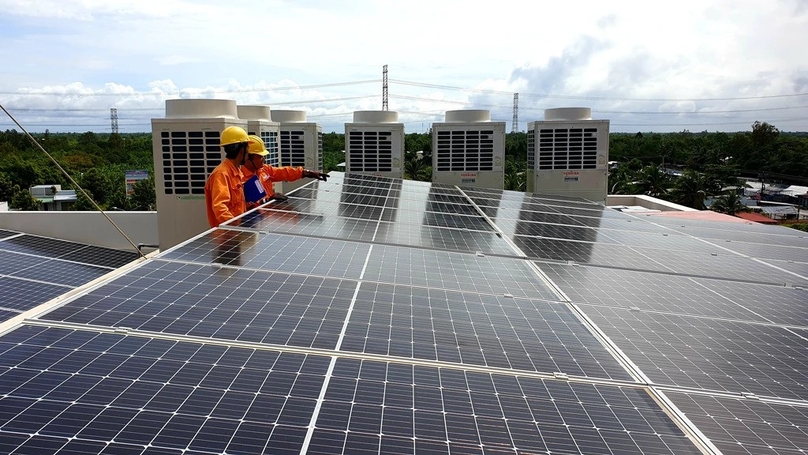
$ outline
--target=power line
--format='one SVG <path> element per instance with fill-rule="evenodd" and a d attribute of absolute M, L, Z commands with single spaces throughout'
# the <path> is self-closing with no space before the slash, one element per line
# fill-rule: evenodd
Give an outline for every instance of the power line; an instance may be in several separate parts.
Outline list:
<path fill-rule="evenodd" d="M 364 80 L 300 86 L 279 87 L 265 88 L 247 88 L 235 90 L 210 90 L 200 89 L 198 94 L 205 94 L 209 93 L 224 94 L 267 92 L 294 90 L 301 90 L 332 87 L 353 85 L 372 84 L 378 83 L 380 79 L 373 79 L 371 80 Z M 124 93 L 88 93 L 66 92 L 48 92 L 44 93 L 34 92 L 0 92 L 0 94 L 5 95 L 34 96 L 65 96 L 88 97 L 125 96 L 141 95 L 142 96 L 178 96 L 183 93 L 188 94 L 196 94 L 186 91 L 179 90 L 175 93 L 153 92 L 145 92 L 135 91 Z"/>
<path fill-rule="evenodd" d="M 789 98 L 808 96 L 808 93 L 804 93 L 742 97 L 697 98 L 627 98 L 596 96 L 565 95 L 519 92 L 524 96 L 544 98 L 574 99 L 581 100 L 598 100 L 621 101 L 656 101 L 661 102 L 684 101 L 729 101 Z M 390 82 L 406 85 L 421 87 L 482 93 L 487 94 L 507 95 L 512 96 L 513 91 L 504 91 L 481 89 L 474 89 L 454 86 L 407 81 L 395 79 L 389 79 Z"/>

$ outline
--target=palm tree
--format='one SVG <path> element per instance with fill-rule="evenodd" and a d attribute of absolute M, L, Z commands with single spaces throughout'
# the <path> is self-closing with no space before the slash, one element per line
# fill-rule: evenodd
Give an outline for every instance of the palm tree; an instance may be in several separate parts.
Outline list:
<path fill-rule="evenodd" d="M 700 210 L 706 210 L 704 202 L 705 198 L 712 195 L 713 184 L 711 179 L 693 170 L 687 170 L 676 180 L 673 188 L 670 192 L 671 200 L 676 203 Z"/>
<path fill-rule="evenodd" d="M 734 216 L 737 213 L 751 211 L 743 202 L 738 192 L 731 190 L 714 200 L 710 208 L 711 210 L 722 213 Z"/>
<path fill-rule="evenodd" d="M 641 169 L 636 176 L 636 180 L 632 182 L 635 193 L 639 193 L 654 197 L 660 197 L 667 194 L 671 184 L 670 176 L 657 165 L 650 165 Z"/>
<path fill-rule="evenodd" d="M 431 167 L 426 164 L 423 159 L 413 154 L 405 160 L 404 169 L 405 177 L 412 180 L 423 181 L 427 181 L 431 180 Z"/>

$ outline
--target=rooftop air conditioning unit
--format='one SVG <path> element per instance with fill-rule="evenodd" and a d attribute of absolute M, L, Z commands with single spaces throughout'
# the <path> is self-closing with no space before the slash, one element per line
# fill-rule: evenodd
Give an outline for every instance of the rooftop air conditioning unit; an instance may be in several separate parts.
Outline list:
<path fill-rule="evenodd" d="M 280 128 L 279 166 L 291 166 L 314 170 L 323 171 L 323 148 L 322 127 L 316 123 L 307 122 L 306 112 L 301 110 L 272 110 L 272 120 L 279 122 Z M 275 182 L 275 190 L 281 192 L 289 192 L 312 180 L 310 179 L 302 179 L 291 182 Z"/>
<path fill-rule="evenodd" d="M 398 122 L 398 113 L 393 111 L 354 111 L 353 123 L 345 123 L 346 174 L 359 174 L 398 178 L 403 178 L 404 140 L 404 125 Z"/>
<path fill-rule="evenodd" d="M 432 181 L 445 184 L 503 189 L 504 179 L 505 122 L 491 122 L 489 110 L 457 110 L 445 112 L 445 123 L 433 122 Z"/>
<path fill-rule="evenodd" d="M 528 166 L 527 191 L 542 194 L 581 197 L 592 201 L 605 202 L 608 188 L 609 134 L 609 120 L 591 120 L 591 108 L 557 108 L 545 110 L 545 120 L 529 122 L 527 132 L 527 150 Z"/>
<path fill-rule="evenodd" d="M 166 117 L 152 119 L 152 134 L 159 241 L 161 250 L 165 250 L 209 229 L 204 198 L 204 187 L 208 176 L 222 160 L 223 152 L 220 146 L 220 132 L 229 125 L 247 128 L 247 122 L 238 119 L 236 102 L 232 100 L 204 99 L 178 99 L 166 101 Z"/>
<path fill-rule="evenodd" d="M 263 105 L 240 105 L 236 107 L 239 119 L 247 121 L 247 128 L 248 134 L 261 137 L 269 154 L 265 158 L 265 163 L 274 166 L 279 166 L 279 138 L 280 130 L 279 123 L 271 119 L 270 107 Z"/>

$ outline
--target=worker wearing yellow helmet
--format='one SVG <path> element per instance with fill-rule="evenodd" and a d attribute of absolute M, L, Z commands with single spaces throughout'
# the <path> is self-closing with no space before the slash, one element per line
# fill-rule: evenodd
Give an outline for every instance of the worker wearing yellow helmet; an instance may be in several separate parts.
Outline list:
<path fill-rule="evenodd" d="M 240 215 L 246 211 L 246 203 L 243 188 L 243 176 L 241 168 L 246 158 L 249 140 L 248 134 L 243 128 L 236 126 L 229 126 L 222 131 L 220 138 L 220 146 L 224 148 L 225 157 L 219 165 L 215 168 L 206 181 L 205 190 L 205 197 L 208 221 L 211 227 L 215 227 L 235 217 Z"/>
<path fill-rule="evenodd" d="M 280 193 L 275 193 L 273 183 L 279 181 L 293 181 L 303 178 L 313 178 L 327 182 L 328 174 L 293 166 L 275 167 L 264 163 L 264 157 L 269 154 L 262 139 L 255 135 L 250 135 L 247 158 L 242 169 L 248 208 L 259 205 L 271 199 L 280 200 L 287 200 L 286 196 Z M 251 185 L 260 186 L 257 192 Z"/>

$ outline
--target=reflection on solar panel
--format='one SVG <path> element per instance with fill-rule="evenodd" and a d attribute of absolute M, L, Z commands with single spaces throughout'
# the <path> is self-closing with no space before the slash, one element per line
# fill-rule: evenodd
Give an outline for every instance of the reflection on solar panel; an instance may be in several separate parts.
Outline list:
<path fill-rule="evenodd" d="M 313 182 L 293 192 L 286 203 L 270 203 L 61 301 L 56 307 L 12 327 L 0 336 L 0 453 L 134 453 L 143 454 L 278 453 L 451 453 L 460 454 L 601 453 L 686 454 L 709 453 L 800 453 L 808 444 L 808 275 L 798 257 L 808 239 L 774 227 L 714 224 L 629 215 L 584 200 L 333 173 L 328 182 Z M 27 297 L 73 288 L 68 281 L 90 267 L 108 270 L 117 258 L 90 266 L 81 258 L 100 257 L 91 250 L 12 236 L 0 241 L 0 286 L 15 290 L 0 309 L 15 314 L 31 307 Z M 20 271 L 36 269 L 44 251 L 60 257 L 46 261 L 77 266 L 43 286 Z M 750 245 L 749 236 L 759 236 L 773 249 Z"/>
<path fill-rule="evenodd" d="M 90 282 L 138 258 L 137 253 L 93 246 L 10 231 L 0 230 L 0 307 L 3 311 L 0 315 L 0 323 L 27 310 L 34 308 L 75 288 Z"/>

